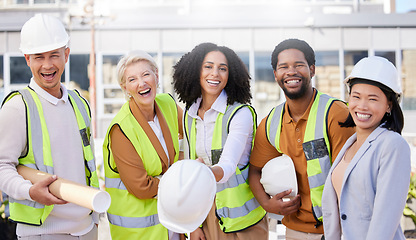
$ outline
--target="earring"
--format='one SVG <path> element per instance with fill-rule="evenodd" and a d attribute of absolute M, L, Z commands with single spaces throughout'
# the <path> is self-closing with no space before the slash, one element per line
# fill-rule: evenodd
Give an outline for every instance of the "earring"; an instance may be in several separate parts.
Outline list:
<path fill-rule="evenodd" d="M 391 112 L 386 112 L 386 116 L 389 117 L 391 116 Z"/>
<path fill-rule="evenodd" d="M 133 98 L 132 97 L 130 93 L 127 93 L 127 97 L 129 98 Z"/>

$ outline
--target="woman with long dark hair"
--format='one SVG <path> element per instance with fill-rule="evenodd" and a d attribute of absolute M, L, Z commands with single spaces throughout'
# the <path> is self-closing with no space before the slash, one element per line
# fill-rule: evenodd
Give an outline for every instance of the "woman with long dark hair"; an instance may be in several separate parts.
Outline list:
<path fill-rule="evenodd" d="M 253 108 L 249 105 L 251 97 L 250 88 L 250 76 L 244 64 L 234 51 L 226 47 L 210 43 L 202 43 L 183 56 L 174 67 L 173 82 L 175 90 L 179 97 L 186 105 L 186 109 L 184 113 L 184 152 L 185 158 L 196 159 L 211 167 L 217 182 L 217 192 L 212 208 L 202 226 L 190 234 L 191 240 L 198 239 L 268 239 L 268 230 L 265 212 L 254 197 L 248 185 L 247 180 L 249 158 L 256 127 L 256 115 Z"/>

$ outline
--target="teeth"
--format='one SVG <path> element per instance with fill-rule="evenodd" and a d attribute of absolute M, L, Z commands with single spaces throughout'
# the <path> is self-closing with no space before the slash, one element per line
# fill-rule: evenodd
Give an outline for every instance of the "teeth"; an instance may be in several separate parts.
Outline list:
<path fill-rule="evenodd" d="M 141 91 L 138 93 L 142 95 L 147 93 L 150 92 L 150 89 L 146 89 L 146 90 Z"/>
<path fill-rule="evenodd" d="M 361 119 L 367 119 L 371 117 L 371 115 L 369 114 L 365 114 L 357 113 L 357 117 Z"/>
<path fill-rule="evenodd" d="M 289 84 L 293 83 L 297 83 L 300 81 L 298 80 L 290 80 L 286 82 Z"/>
<path fill-rule="evenodd" d="M 42 73 L 43 76 L 53 76 L 54 73 Z"/>
<path fill-rule="evenodd" d="M 221 82 L 217 81 L 208 80 L 206 81 L 210 84 L 216 84 L 216 85 L 220 83 Z"/>

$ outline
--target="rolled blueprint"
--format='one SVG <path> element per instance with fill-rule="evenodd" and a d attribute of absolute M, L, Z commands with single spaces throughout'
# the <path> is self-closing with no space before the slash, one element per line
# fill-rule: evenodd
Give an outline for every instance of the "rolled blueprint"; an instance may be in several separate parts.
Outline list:
<path fill-rule="evenodd" d="M 99 213 L 104 212 L 109 208 L 111 201 L 111 197 L 107 192 L 87 186 L 76 183 L 72 181 L 57 177 L 58 179 L 49 185 L 49 191 L 55 196 L 68 202 L 73 203 L 78 205 L 95 211 Z M 21 165 L 18 165 L 17 168 L 18 173 L 25 179 L 30 181 L 34 184 L 53 175 L 44 172 Z"/>

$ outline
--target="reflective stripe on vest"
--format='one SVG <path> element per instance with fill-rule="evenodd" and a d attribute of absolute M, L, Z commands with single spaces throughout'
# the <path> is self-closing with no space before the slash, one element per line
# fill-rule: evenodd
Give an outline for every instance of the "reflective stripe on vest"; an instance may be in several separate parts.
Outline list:
<path fill-rule="evenodd" d="M 243 230 L 255 224 L 263 218 L 266 213 L 257 201 L 251 191 L 247 182 L 249 165 L 240 170 L 237 166 L 235 173 L 224 183 L 217 183 L 216 204 L 216 213 L 219 220 L 220 228 L 225 232 L 234 232 Z M 238 110 L 244 107 L 248 107 L 252 113 L 253 119 L 253 136 L 255 135 L 256 125 L 256 114 L 254 110 L 251 106 L 243 104 L 236 103 L 227 107 L 225 114 L 219 113 L 215 123 L 211 149 L 211 157 L 213 165 L 218 163 L 229 132 L 229 126 L 233 117 Z M 196 119 L 189 116 L 188 111 L 185 111 L 185 136 L 187 137 L 189 148 L 189 156 L 192 160 L 196 158 Z"/>
<path fill-rule="evenodd" d="M 144 168 L 149 176 L 156 176 L 161 174 L 162 170 L 162 165 L 158 154 L 143 129 L 130 111 L 129 102 L 127 102 L 122 107 L 109 126 L 103 145 L 104 162 L 106 191 L 110 193 L 112 201 L 107 213 L 110 224 L 110 231 L 113 240 L 122 239 L 168 239 L 168 230 L 159 223 L 157 211 L 157 199 L 153 198 L 149 199 L 140 199 L 129 192 L 120 177 L 110 148 L 111 144 L 110 132 L 114 125 L 118 125 L 121 130 L 131 143 L 142 160 Z M 175 151 L 175 157 L 169 161 L 177 162 L 179 154 L 178 131 L 178 116 L 176 103 L 172 97 L 168 94 L 157 94 L 155 100 L 165 119 L 170 131 Z"/>
<path fill-rule="evenodd" d="M 50 144 L 49 135 L 44 117 L 42 105 L 38 96 L 31 88 L 24 88 L 18 92 L 14 92 L 7 97 L 5 101 L 7 101 L 17 94 L 21 94 L 23 98 L 26 107 L 27 129 L 28 140 L 27 145 L 27 153 L 19 159 L 19 163 L 28 167 L 52 174 L 54 174 L 53 166 L 53 162 Z M 52 210 L 54 205 L 46 206 L 39 203 L 27 200 L 17 200 L 10 198 L 10 205 L 11 219 L 14 221 L 34 225 L 41 225 Z M 76 116 L 78 126 L 82 125 L 85 126 L 90 125 L 90 118 L 86 109 L 87 105 L 78 94 L 72 91 L 68 90 L 70 101 L 75 101 L 76 105 L 71 103 Z M 86 178 L 88 185 L 98 187 L 98 178 L 96 174 L 95 162 L 90 145 L 83 147 L 83 151 L 84 157 L 88 156 L 91 160 L 84 162 L 88 171 Z"/>
<path fill-rule="evenodd" d="M 305 156 L 307 160 L 307 170 L 313 213 L 316 220 L 322 222 L 322 207 L 321 202 L 323 189 L 325 181 L 331 166 L 331 157 L 329 140 L 327 134 L 327 117 L 329 109 L 332 104 L 336 99 L 317 91 L 314 102 L 312 104 L 308 118 L 303 141 L 303 148 Z M 280 136 L 282 125 L 282 121 L 285 108 L 285 103 L 282 103 L 271 111 L 267 118 L 266 125 L 267 130 L 266 134 L 269 141 L 280 153 L 284 153 L 280 149 Z"/>
<path fill-rule="evenodd" d="M 107 214 L 109 222 L 113 225 L 119 226 L 127 228 L 146 228 L 154 226 L 160 224 L 158 216 L 158 214 L 150 215 L 152 216 L 140 217 L 123 217 L 115 215 L 109 213 Z"/>

